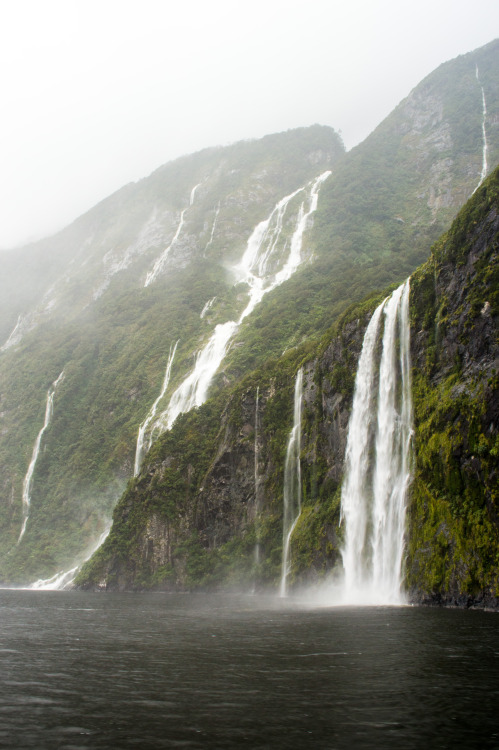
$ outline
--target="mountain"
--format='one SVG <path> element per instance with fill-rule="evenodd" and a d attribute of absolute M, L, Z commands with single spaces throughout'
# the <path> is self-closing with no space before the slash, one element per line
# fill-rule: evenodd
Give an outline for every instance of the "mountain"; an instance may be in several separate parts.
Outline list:
<path fill-rule="evenodd" d="M 290 581 L 315 585 L 340 564 L 345 531 L 340 522 L 340 501 L 355 374 L 367 326 L 382 298 L 376 294 L 360 305 L 350 307 L 315 352 L 304 345 L 244 379 L 229 395 L 220 394 L 180 419 L 154 445 L 139 476 L 132 480 L 115 510 L 112 533 L 77 579 L 81 587 L 132 590 L 152 587 L 167 590 L 201 587 L 274 587 L 282 574 L 282 527 L 286 493 L 286 469 L 293 424 L 293 388 L 297 371 L 303 374 L 300 463 L 301 509 L 293 533 L 290 558 Z M 412 275 L 409 307 L 414 421 L 414 454 L 406 536 L 406 582 L 413 601 L 499 606 L 499 498 L 497 494 L 497 469 L 499 408 L 497 323 L 498 317 L 499 167 L 459 214 L 448 233 L 434 247 L 428 261 Z"/>
<path fill-rule="evenodd" d="M 222 419 L 229 446 L 241 424 L 229 407 L 245 391 L 237 409 L 246 417 L 238 451 L 251 462 L 252 415 L 267 404 L 271 411 L 268 434 L 260 433 L 262 483 L 273 486 L 272 512 L 266 520 L 272 542 L 260 575 L 261 584 L 275 582 L 280 564 L 282 519 L 282 476 L 297 366 L 316 353 L 348 306 L 373 290 L 401 281 L 427 257 L 430 246 L 483 179 L 499 153 L 498 41 L 444 65 L 422 82 L 362 145 L 345 155 L 339 136 L 329 128 L 314 126 L 181 158 L 108 198 L 55 237 L 0 257 L 0 330 L 3 342 L 0 357 L 0 574 L 5 582 L 29 582 L 72 567 L 83 560 L 108 526 L 112 510 L 127 485 L 108 545 L 118 543 L 137 573 L 120 573 L 127 585 L 162 585 L 173 575 L 164 562 L 144 569 L 131 538 L 142 538 L 145 524 L 160 524 L 149 536 L 154 551 L 170 515 L 175 518 L 175 545 L 160 542 L 170 555 L 180 544 L 187 573 L 177 579 L 184 586 L 214 575 L 202 572 L 207 550 L 220 548 L 236 572 L 254 544 L 245 514 L 253 486 L 243 471 L 245 486 L 233 492 L 229 476 L 241 468 L 218 434 Z M 219 465 L 228 492 L 211 496 L 203 510 L 207 526 L 189 521 L 213 458 L 214 447 L 228 461 Z M 159 517 L 141 514 L 130 498 L 130 487 L 146 487 L 150 471 L 158 488 Z M 339 453 L 322 513 L 337 513 L 343 456 Z M 354 348 L 347 367 L 336 375 L 345 398 L 352 393 L 356 361 Z M 178 462 L 163 482 L 153 465 L 163 454 Z M 130 537 L 119 533 L 125 499 L 136 526 Z M 311 463 L 311 486 L 318 493 L 320 467 Z M 225 563 L 218 578 L 228 580 Z"/>

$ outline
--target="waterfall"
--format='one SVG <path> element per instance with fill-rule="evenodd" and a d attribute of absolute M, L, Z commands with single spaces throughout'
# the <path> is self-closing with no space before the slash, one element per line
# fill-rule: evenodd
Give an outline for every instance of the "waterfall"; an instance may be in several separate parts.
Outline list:
<path fill-rule="evenodd" d="M 144 287 L 148 287 L 156 279 L 163 269 L 171 249 L 176 243 L 182 230 L 184 223 L 184 217 L 187 209 L 193 205 L 196 191 L 201 183 L 199 183 L 191 189 L 189 206 L 183 209 L 180 216 L 180 220 L 175 234 L 171 242 L 163 251 L 155 263 L 152 270 L 147 274 Z"/>
<path fill-rule="evenodd" d="M 410 367 L 409 284 L 408 279 L 375 309 L 365 334 L 357 371 L 351 416 L 349 423 L 341 504 L 341 515 L 345 530 L 345 540 L 342 552 L 344 575 L 343 601 L 350 603 L 399 603 L 403 602 L 402 579 L 406 501 L 411 474 L 412 409 Z M 378 346 L 382 317 L 384 321 L 380 359 Z"/>
<path fill-rule="evenodd" d="M 260 543 L 259 520 L 261 509 L 259 470 L 259 455 L 258 436 L 259 420 L 258 416 L 259 406 L 259 386 L 257 386 L 255 409 L 255 428 L 254 451 L 254 475 L 255 497 L 255 523 L 256 537 L 254 557 L 255 565 L 258 566 L 260 562 Z"/>
<path fill-rule="evenodd" d="M 299 369 L 295 381 L 294 404 L 294 417 L 293 426 L 289 436 L 285 462 L 283 501 L 283 538 L 282 567 L 280 587 L 280 596 L 285 597 L 287 593 L 287 578 L 290 571 L 290 562 L 289 558 L 291 538 L 301 512 L 301 467 L 300 463 L 301 441 L 301 413 L 303 382 L 303 370 Z"/>
<path fill-rule="evenodd" d="M 16 344 L 21 340 L 22 336 L 22 330 L 23 316 L 20 314 L 18 317 L 16 324 L 5 343 L 0 347 L 0 351 L 5 351 L 12 346 Z"/>
<path fill-rule="evenodd" d="M 206 258 L 206 254 L 209 247 L 212 245 L 216 226 L 220 210 L 220 201 L 219 201 L 216 209 L 213 222 L 211 231 L 210 238 L 206 245 L 203 253 L 203 257 Z"/>
<path fill-rule="evenodd" d="M 196 406 L 200 406 L 206 400 L 209 387 L 213 378 L 224 358 L 231 340 L 246 317 L 250 315 L 265 295 L 290 278 L 302 262 L 302 247 L 303 235 L 311 215 L 316 210 L 320 187 L 332 172 L 327 171 L 303 187 L 286 196 L 278 202 L 267 219 L 257 225 L 248 240 L 246 249 L 241 260 L 234 270 L 238 277 L 238 283 L 245 283 L 248 287 L 249 299 L 238 320 L 217 325 L 211 337 L 203 349 L 198 352 L 194 368 L 173 394 L 167 409 L 158 420 L 162 430 L 170 429 L 179 414 L 184 413 Z M 299 208 L 287 258 L 279 271 L 273 272 L 270 267 L 278 254 L 276 249 L 282 233 L 284 215 L 290 203 L 299 193 L 307 193 Z"/>
<path fill-rule="evenodd" d="M 155 426 L 150 430 L 148 444 L 144 450 L 146 434 L 150 427 L 156 415 L 157 407 L 159 403 L 165 394 L 169 383 L 172 365 L 179 341 L 178 339 L 175 344 L 170 346 L 169 355 L 161 392 L 153 404 L 146 418 L 139 428 L 137 438 L 134 466 L 134 476 L 138 475 L 144 454 L 150 449 L 152 442 L 152 436 Z"/>
<path fill-rule="evenodd" d="M 64 370 L 52 384 L 48 390 L 47 394 L 44 423 L 38 434 L 33 448 L 31 460 L 23 482 L 22 499 L 23 521 L 19 537 L 17 541 L 17 545 L 20 543 L 25 533 L 29 516 L 31 500 L 30 496 L 32 479 L 40 449 L 42 437 L 50 423 L 53 410 L 53 402 L 56 389 L 64 377 Z"/>
<path fill-rule="evenodd" d="M 68 588 L 73 582 L 76 576 L 84 563 L 88 561 L 104 542 L 111 530 L 111 523 L 107 523 L 104 530 L 96 542 L 88 548 L 84 554 L 83 559 L 70 569 L 66 571 L 58 571 L 55 575 L 48 579 L 40 579 L 26 588 L 32 590 L 60 590 Z"/>
<path fill-rule="evenodd" d="M 475 75 L 476 73 L 476 79 L 481 89 L 482 97 L 482 141 L 483 145 L 482 150 L 482 169 L 479 181 L 473 193 L 480 187 L 487 175 L 488 168 L 487 161 L 487 154 L 488 148 L 486 132 L 486 120 L 487 112 L 485 94 L 484 89 L 480 82 L 478 66 L 476 66 Z"/>
<path fill-rule="evenodd" d="M 217 298 L 215 295 L 214 297 L 208 300 L 204 306 L 200 314 L 200 319 L 204 319 L 204 318 L 207 313 L 211 308 L 215 302 Z"/>

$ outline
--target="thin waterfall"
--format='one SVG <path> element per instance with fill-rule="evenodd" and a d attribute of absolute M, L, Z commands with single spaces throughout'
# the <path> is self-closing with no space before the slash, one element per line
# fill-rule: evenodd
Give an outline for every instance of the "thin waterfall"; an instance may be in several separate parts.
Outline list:
<path fill-rule="evenodd" d="M 152 434 L 155 428 L 149 429 L 156 415 L 158 405 L 165 394 L 169 384 L 172 366 L 179 340 L 174 344 L 170 345 L 170 349 L 164 378 L 160 394 L 153 404 L 146 418 L 139 428 L 137 438 L 134 466 L 134 476 L 138 475 L 144 454 L 150 449 L 152 442 Z M 147 447 L 145 449 L 146 437 L 149 430 L 149 437 Z"/>
<path fill-rule="evenodd" d="M 44 433 L 49 426 L 53 411 L 53 402 L 55 393 L 58 386 L 63 379 L 64 375 L 63 370 L 56 380 L 51 385 L 47 393 L 44 423 L 38 434 L 33 448 L 31 460 L 23 482 L 22 499 L 23 521 L 19 537 L 17 541 L 17 545 L 20 543 L 25 533 L 30 511 L 31 499 L 30 495 L 31 491 L 32 478 L 39 454 L 42 438 Z"/>
<path fill-rule="evenodd" d="M 301 466 L 300 462 L 301 442 L 301 412 L 303 385 L 303 371 L 301 367 L 296 376 L 294 398 L 294 415 L 293 426 L 289 436 L 285 464 L 283 500 L 283 539 L 282 566 L 280 588 L 280 596 L 284 598 L 287 594 L 287 580 L 290 570 L 290 547 L 292 535 L 301 512 Z"/>
<path fill-rule="evenodd" d="M 187 210 L 193 205 L 195 194 L 201 183 L 199 183 L 192 188 L 190 195 L 189 206 L 183 209 L 180 216 L 180 220 L 175 234 L 171 242 L 163 251 L 154 264 L 153 269 L 147 274 L 144 287 L 148 287 L 156 279 L 163 269 L 171 249 L 177 242 L 184 224 L 184 217 Z"/>
<path fill-rule="evenodd" d="M 482 97 L 482 144 L 483 142 L 482 151 L 482 168 L 479 181 L 473 193 L 480 187 L 487 175 L 488 168 L 487 159 L 488 144 L 487 143 L 486 125 L 487 109 L 484 89 L 480 81 L 478 66 L 476 66 L 475 75 L 476 73 L 476 79 L 481 89 Z"/>
<path fill-rule="evenodd" d="M 208 300 L 204 306 L 200 314 L 200 319 L 203 319 L 207 313 L 211 308 L 215 302 L 217 298 L 215 295 L 214 297 Z"/>
<path fill-rule="evenodd" d="M 207 249 L 212 245 L 216 226 L 220 210 L 220 202 L 219 200 L 215 213 L 214 220 L 212 226 L 210 238 L 206 245 L 203 253 L 203 257 L 206 258 Z"/>
<path fill-rule="evenodd" d="M 379 305 L 373 315 L 366 331 L 358 367 L 345 456 L 345 473 L 342 489 L 342 522 L 345 527 L 345 541 L 342 553 L 344 572 L 343 601 L 351 603 L 399 603 L 403 602 L 402 581 L 406 503 L 411 471 L 412 412 L 411 392 L 409 302 L 410 284 L 408 280 Z M 384 321 L 379 359 L 379 335 L 383 317 Z"/>
<path fill-rule="evenodd" d="M 259 425 L 259 386 L 257 386 L 255 409 L 255 428 L 254 451 L 254 475 L 255 497 L 255 524 L 256 536 L 254 556 L 255 565 L 258 566 L 260 562 L 260 536 L 259 529 L 261 506 L 259 468 L 259 447 L 258 443 L 259 435 L 258 431 Z"/>
<path fill-rule="evenodd" d="M 179 414 L 187 412 L 195 406 L 199 406 L 206 400 L 210 384 L 225 356 L 230 342 L 246 317 L 250 315 L 266 294 L 273 290 L 291 277 L 303 261 L 301 252 L 304 232 L 307 227 L 310 216 L 316 210 L 320 187 L 332 172 L 326 171 L 305 186 L 284 197 L 274 208 L 268 218 L 257 225 L 248 240 L 246 249 L 240 262 L 234 269 L 239 279 L 238 283 L 245 283 L 248 287 L 249 299 L 238 320 L 217 325 L 207 344 L 198 352 L 194 368 L 173 394 L 167 409 L 157 421 L 162 430 L 170 429 Z M 282 233 L 284 214 L 292 200 L 301 193 L 306 194 L 299 208 L 287 258 L 279 271 L 274 272 L 270 269 L 271 261 Z"/>
<path fill-rule="evenodd" d="M 23 317 L 20 313 L 15 326 L 8 338 L 2 347 L 0 347 L 0 351 L 5 351 L 12 346 L 20 341 L 22 337 L 22 333 L 21 329 L 23 321 Z"/>

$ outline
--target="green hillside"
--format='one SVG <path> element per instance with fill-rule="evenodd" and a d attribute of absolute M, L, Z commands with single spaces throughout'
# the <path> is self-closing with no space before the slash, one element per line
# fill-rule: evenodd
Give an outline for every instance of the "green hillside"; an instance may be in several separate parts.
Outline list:
<path fill-rule="evenodd" d="M 261 581 L 274 581 L 280 554 L 282 461 L 291 413 L 292 378 L 299 361 L 313 357 L 323 337 L 336 325 L 350 304 L 403 279 L 427 257 L 429 249 L 479 183 L 483 163 L 482 88 L 487 100 L 486 126 L 489 170 L 499 156 L 499 43 L 495 43 L 443 65 L 416 88 L 364 143 L 346 155 L 338 135 L 330 128 L 314 126 L 183 157 L 108 198 L 55 237 L 0 257 L 0 416 L 0 578 L 18 584 L 48 577 L 81 561 L 110 520 L 112 511 L 133 473 L 137 432 L 160 392 L 171 345 L 178 341 L 168 389 L 157 409 L 164 410 L 220 324 L 238 321 L 250 300 L 250 283 L 237 283 L 241 258 L 260 223 L 273 218 L 276 240 L 269 244 L 266 283 L 275 285 L 239 324 L 209 390 L 215 400 L 178 422 L 197 439 L 193 445 L 175 429 L 154 444 L 145 466 L 175 439 L 183 446 L 173 483 L 175 491 L 169 512 L 191 500 L 214 459 L 212 449 L 222 404 L 233 403 L 236 393 L 247 393 L 243 412 L 254 411 L 257 385 L 274 414 L 262 439 L 263 475 L 273 488 L 272 511 L 259 533 L 268 550 Z M 32 479 L 28 522 L 22 540 L 17 544 L 23 521 L 23 483 L 44 418 L 49 387 L 64 370 L 64 377 L 54 394 L 52 418 L 43 435 Z M 294 244 L 299 220 L 315 180 L 327 171 L 332 173 L 318 188 L 318 203 L 302 232 L 300 260 L 287 282 L 276 284 Z M 341 459 L 326 483 L 318 481 L 325 466 L 310 459 L 309 498 L 315 498 L 319 487 L 334 516 L 337 511 Z M 326 378 L 347 398 L 351 391 L 356 360 L 353 353 L 342 371 Z M 251 534 L 241 537 L 226 528 L 217 547 L 235 537 L 234 559 L 254 546 Z M 245 502 L 250 486 L 229 501 L 239 507 L 237 529 L 247 529 Z M 240 439 L 242 453 L 251 461 L 252 432 L 247 427 Z M 189 538 L 192 543 L 202 559 L 208 542 Z M 239 424 L 227 411 L 227 431 Z M 334 532 L 329 530 L 330 558 L 333 563 Z M 132 485 L 146 482 L 145 469 Z"/>

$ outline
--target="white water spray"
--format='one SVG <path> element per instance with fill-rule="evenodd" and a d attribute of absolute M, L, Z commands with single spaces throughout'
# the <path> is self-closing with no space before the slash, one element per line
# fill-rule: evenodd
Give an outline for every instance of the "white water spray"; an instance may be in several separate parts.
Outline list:
<path fill-rule="evenodd" d="M 187 209 L 193 205 L 196 191 L 200 185 L 200 183 L 193 187 L 190 194 L 190 199 L 189 206 L 183 209 L 180 216 L 180 220 L 175 234 L 171 242 L 163 251 L 155 263 L 152 270 L 147 274 L 144 287 L 148 287 L 158 276 L 162 271 L 171 249 L 177 242 L 184 224 L 184 217 Z"/>
<path fill-rule="evenodd" d="M 287 594 L 287 580 L 290 570 L 290 547 L 292 535 L 301 512 L 301 466 L 300 462 L 301 442 L 301 412 L 303 385 L 303 370 L 299 369 L 295 381 L 294 404 L 294 414 L 293 427 L 289 436 L 285 463 L 283 505 L 283 541 L 282 566 L 280 588 L 280 596 L 284 598 Z"/>
<path fill-rule="evenodd" d="M 480 82 L 478 66 L 476 66 L 476 79 L 481 89 L 482 97 L 482 140 L 483 144 L 482 151 L 482 169 L 479 181 L 473 193 L 480 187 L 487 175 L 488 170 L 487 159 L 488 144 L 487 143 L 486 125 L 487 109 L 484 89 Z"/>
<path fill-rule="evenodd" d="M 345 456 L 345 475 L 342 488 L 342 522 L 345 526 L 345 544 L 342 552 L 344 572 L 342 602 L 361 604 L 395 604 L 403 602 L 402 585 L 402 571 L 407 490 L 411 475 L 412 410 L 410 368 L 409 279 L 377 308 L 366 331 L 358 367 Z M 379 339 L 378 335 L 382 315 L 384 319 L 381 359 L 378 367 L 376 363 Z"/>
<path fill-rule="evenodd" d="M 151 407 L 149 412 L 146 418 L 139 428 L 137 438 L 134 466 L 134 476 L 138 475 L 144 454 L 150 449 L 152 442 L 152 435 L 154 431 L 154 427 L 150 430 L 151 425 L 156 415 L 158 405 L 165 394 L 169 384 L 172 366 L 179 340 L 177 340 L 175 344 L 170 346 L 169 356 L 161 390 L 159 395 Z M 146 437 L 149 430 L 149 434 L 147 447 L 145 449 Z"/>
<path fill-rule="evenodd" d="M 25 477 L 23 481 L 22 499 L 23 521 L 19 537 L 17 541 L 17 545 L 20 543 L 25 533 L 27 524 L 29 517 L 31 500 L 30 496 L 32 479 L 39 453 L 43 435 L 50 423 L 53 411 L 53 402 L 56 389 L 64 377 L 64 370 L 53 383 L 50 387 L 47 393 L 46 405 L 44 423 L 37 436 L 33 449 L 31 460 Z"/>
<path fill-rule="evenodd" d="M 68 588 L 73 582 L 84 563 L 88 561 L 104 542 L 111 530 L 111 524 L 109 523 L 98 539 L 96 543 L 91 546 L 86 552 L 83 560 L 77 563 L 74 567 L 67 571 L 60 571 L 48 579 L 39 579 L 28 587 L 31 590 L 62 590 Z"/>
<path fill-rule="evenodd" d="M 206 302 L 200 314 L 200 318 L 203 319 L 209 310 L 210 310 L 217 298 L 216 296 Z"/>
<path fill-rule="evenodd" d="M 198 354 L 194 368 L 173 394 L 166 412 L 158 420 L 163 429 L 170 429 L 178 415 L 204 403 L 212 380 L 225 356 L 230 341 L 246 317 L 250 315 L 265 295 L 290 278 L 302 262 L 302 247 L 303 235 L 311 215 L 316 210 L 320 187 L 332 172 L 326 171 L 306 186 L 284 197 L 275 207 L 267 219 L 257 226 L 248 240 L 246 249 L 240 262 L 234 269 L 239 278 L 239 283 L 245 283 L 248 287 L 249 300 L 237 321 L 230 321 L 216 326 L 213 334 L 205 346 Z M 275 273 L 269 269 L 283 228 L 283 216 L 293 198 L 308 189 L 308 193 L 299 209 L 287 259 L 280 270 Z"/>

